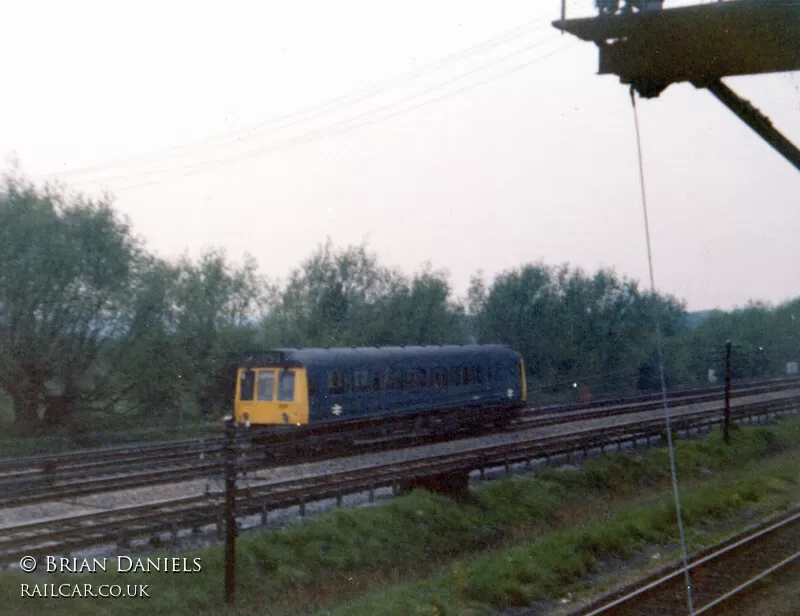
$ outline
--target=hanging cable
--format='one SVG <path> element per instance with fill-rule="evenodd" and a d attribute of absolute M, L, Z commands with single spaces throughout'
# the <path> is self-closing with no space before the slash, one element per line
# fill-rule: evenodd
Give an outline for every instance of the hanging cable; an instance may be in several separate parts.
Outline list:
<path fill-rule="evenodd" d="M 694 611 L 691 587 L 691 578 L 688 566 L 688 556 L 682 518 L 671 426 L 665 377 L 663 347 L 659 306 L 656 300 L 656 293 L 647 206 L 644 176 L 641 140 L 634 88 L 631 86 L 630 93 L 635 125 L 641 194 L 645 231 L 651 290 L 654 298 L 654 318 L 655 324 L 663 407 L 665 417 L 669 454 L 671 475 L 682 554 L 683 565 L 685 576 L 689 614 L 693 616 Z"/>

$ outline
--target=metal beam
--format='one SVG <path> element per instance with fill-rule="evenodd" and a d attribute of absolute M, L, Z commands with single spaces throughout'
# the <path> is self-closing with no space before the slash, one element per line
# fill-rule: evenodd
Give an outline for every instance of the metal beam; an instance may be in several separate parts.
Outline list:
<path fill-rule="evenodd" d="M 552 23 L 557 29 L 568 32 L 583 40 L 593 42 L 599 47 L 599 74 L 616 74 L 624 84 L 631 84 L 645 98 L 658 96 L 669 85 L 682 82 L 705 83 L 714 79 L 737 75 L 751 75 L 800 70 L 800 2 L 796 0 L 738 0 L 700 4 L 661 10 L 642 10 L 636 13 L 601 14 L 597 17 L 559 20 Z"/>
<path fill-rule="evenodd" d="M 715 79 L 706 84 L 694 84 L 700 87 L 705 87 L 733 112 L 782 155 L 800 171 L 800 150 L 771 124 L 773 123 L 748 101 L 740 97 L 719 79 Z"/>

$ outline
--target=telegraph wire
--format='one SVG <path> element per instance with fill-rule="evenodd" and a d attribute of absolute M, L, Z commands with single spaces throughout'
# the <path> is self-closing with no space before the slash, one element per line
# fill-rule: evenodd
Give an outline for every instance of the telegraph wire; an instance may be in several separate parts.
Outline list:
<path fill-rule="evenodd" d="M 654 319 L 655 323 L 663 408 L 665 418 L 673 492 L 676 509 L 676 514 L 682 551 L 682 557 L 689 612 L 691 616 L 695 615 L 691 587 L 691 578 L 688 566 L 688 555 L 682 517 L 672 434 L 665 375 L 661 320 L 659 306 L 655 302 L 654 307 Z M 657 296 L 655 283 L 648 215 L 641 141 L 638 113 L 636 105 L 634 87 L 630 86 L 630 94 L 634 118 L 641 194 L 650 283 L 652 293 Z"/>
<path fill-rule="evenodd" d="M 149 186 L 173 180 L 176 173 L 181 177 L 186 177 L 222 166 L 241 162 L 315 141 L 333 135 L 339 134 L 396 117 L 495 81 L 524 69 L 576 45 L 578 41 L 572 41 L 549 52 L 496 74 L 410 106 L 361 121 L 360 117 L 369 116 L 378 111 L 393 107 L 410 101 L 470 74 L 507 59 L 505 56 L 443 83 L 432 86 L 422 92 L 365 112 L 323 128 L 268 146 L 256 148 L 214 160 L 195 163 L 172 169 L 145 171 L 81 182 L 85 184 L 98 184 L 117 181 L 144 175 L 160 175 L 170 174 L 174 177 L 167 177 L 116 187 L 112 192 L 120 192 Z M 515 52 L 509 55 L 519 55 Z"/>
<path fill-rule="evenodd" d="M 137 164 L 147 165 L 192 153 L 195 149 L 214 146 L 218 147 L 263 135 L 257 131 L 271 127 L 270 132 L 290 127 L 310 120 L 360 101 L 374 97 L 400 83 L 414 80 L 447 67 L 487 49 L 493 49 L 520 38 L 528 36 L 550 25 L 545 18 L 529 21 L 499 35 L 458 51 L 425 65 L 405 72 L 390 78 L 300 110 L 231 131 L 204 138 L 189 144 L 179 145 L 157 152 L 131 157 L 118 162 L 112 162 L 65 170 L 38 174 L 42 176 L 77 176 L 91 174 Z"/>

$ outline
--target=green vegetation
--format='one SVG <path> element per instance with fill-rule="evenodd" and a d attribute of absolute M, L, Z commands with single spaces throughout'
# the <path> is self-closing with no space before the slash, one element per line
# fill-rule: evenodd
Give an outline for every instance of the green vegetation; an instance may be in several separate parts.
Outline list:
<path fill-rule="evenodd" d="M 209 250 L 195 261 L 168 262 L 150 254 L 107 200 L 93 201 L 54 188 L 40 189 L 11 174 L 0 186 L 0 391 L 0 426 L 10 437 L 56 435 L 79 444 L 82 434 L 156 425 L 171 433 L 178 424 L 214 419 L 230 410 L 237 357 L 245 350 L 278 346 L 368 346 L 481 342 L 509 344 L 524 355 L 528 371 L 529 399 L 537 403 L 653 389 L 659 384 L 652 316 L 659 312 L 665 337 L 666 375 L 670 386 L 703 383 L 711 366 L 720 374 L 725 339 L 732 338 L 734 377 L 781 375 L 787 361 L 800 360 L 800 298 L 775 308 L 757 304 L 729 313 L 713 312 L 691 327 L 683 305 L 673 297 L 654 295 L 607 269 L 590 275 L 566 265 L 524 264 L 485 283 L 480 273 L 473 278 L 466 300 L 455 300 L 446 272 L 426 267 L 410 276 L 384 266 L 364 246 L 335 249 L 329 240 L 293 271 L 283 285 L 260 278 L 252 258 L 235 267 L 220 251 Z"/>
<path fill-rule="evenodd" d="M 241 536 L 237 546 L 237 580 L 238 614 L 301 614 L 330 609 L 336 614 L 481 614 L 487 609 L 524 604 L 582 590 L 603 559 L 627 559 L 650 544 L 665 552 L 674 549 L 676 528 L 664 450 L 658 449 L 639 459 L 617 455 L 603 456 L 578 469 L 548 469 L 530 478 L 503 480 L 478 487 L 464 503 L 419 491 L 383 506 L 358 510 L 340 509 L 296 527 Z M 800 458 L 795 451 L 800 441 L 800 419 L 790 418 L 775 426 L 735 430 L 730 448 L 725 446 L 717 433 L 702 441 L 677 442 L 685 526 L 693 549 L 731 529 L 729 521 L 747 522 L 795 503 L 800 495 Z M 73 614 L 227 614 L 222 605 L 222 550 L 218 548 L 184 555 L 202 558 L 202 573 L 90 574 L 42 577 L 38 582 L 149 584 L 151 600 L 20 599 L 19 583 L 32 583 L 32 576 L 7 572 L 0 575 L 5 613 L 16 615 L 38 612 Z"/>
<path fill-rule="evenodd" d="M 185 259 L 173 265 L 149 255 L 108 201 L 91 201 L 53 189 L 39 190 L 20 178 L 8 176 L 0 189 L 0 387 L 9 399 L 13 415 L 11 435 L 76 434 L 137 426 L 166 417 L 185 420 L 212 413 L 219 400 L 230 401 L 229 392 L 220 393 L 219 377 L 228 353 L 254 334 L 248 320 L 259 297 L 260 283 L 251 260 L 239 269 L 231 267 L 221 253 L 209 251 L 195 264 Z"/>

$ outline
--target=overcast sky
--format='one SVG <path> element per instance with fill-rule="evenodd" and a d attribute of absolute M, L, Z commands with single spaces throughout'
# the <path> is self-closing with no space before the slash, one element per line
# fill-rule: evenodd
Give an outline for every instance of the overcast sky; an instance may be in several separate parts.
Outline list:
<path fill-rule="evenodd" d="M 633 119 L 628 91 L 614 76 L 597 76 L 597 48 L 555 31 L 550 22 L 559 16 L 560 0 L 315 1 L 47 2 L 29 1 L 0 4 L 0 53 L 5 91 L 0 100 L 0 154 L 17 154 L 24 172 L 34 180 L 54 179 L 95 196 L 105 187 L 151 250 L 165 257 L 198 256 L 205 247 L 222 247 L 237 262 L 249 251 L 270 278 L 284 277 L 329 236 L 338 247 L 366 240 L 384 263 L 410 273 L 427 261 L 450 272 L 455 294 L 464 296 L 471 275 L 481 268 L 487 277 L 527 262 L 570 263 L 592 272 L 603 265 L 648 284 Z M 657 287 L 687 301 L 688 309 L 731 308 L 754 298 L 775 303 L 800 294 L 800 174 L 710 94 L 684 83 L 639 103 Z M 730 78 L 726 83 L 763 110 L 786 136 L 800 144 L 800 74 Z M 569 0 L 571 14 L 591 10 L 591 0 Z"/>

